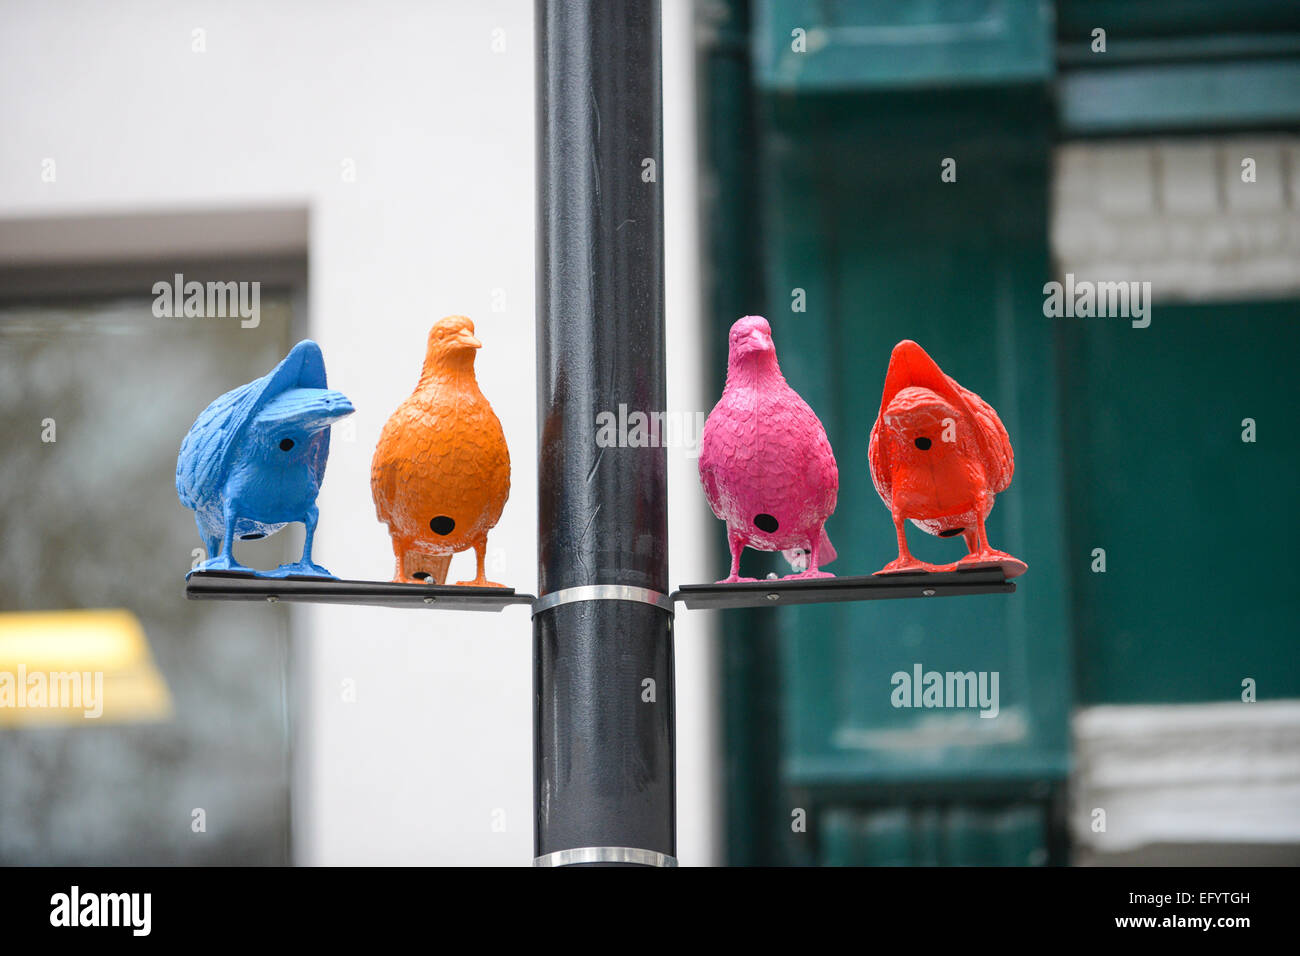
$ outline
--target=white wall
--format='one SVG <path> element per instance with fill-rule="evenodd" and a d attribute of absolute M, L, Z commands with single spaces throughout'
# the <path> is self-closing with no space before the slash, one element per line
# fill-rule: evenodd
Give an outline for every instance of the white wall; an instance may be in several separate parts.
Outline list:
<path fill-rule="evenodd" d="M 317 558 L 341 576 L 386 579 L 392 572 L 387 536 L 372 512 L 368 480 L 370 453 L 382 423 L 414 385 L 429 324 L 459 311 L 474 317 L 484 348 L 478 360 L 479 381 L 501 417 L 514 460 L 512 496 L 491 544 L 495 578 L 535 592 L 534 208 L 532 3 L 528 2 L 199 2 L 0 3 L 0 220 L 26 217 L 304 205 L 310 212 L 310 329 L 325 351 L 330 380 L 357 405 L 355 443 L 337 442 L 322 495 Z M 531 857 L 531 629 L 526 607 L 494 615 L 321 607 L 303 610 L 296 645 L 296 847 L 300 863 L 527 863 Z M 705 411 L 697 292 L 692 45 L 688 0 L 665 0 L 665 154 L 662 170 L 667 229 L 670 410 Z M 714 709 L 709 635 L 700 616 L 678 616 L 679 857 L 687 864 L 714 860 Z M 716 537 L 688 455 L 670 451 L 671 552 L 674 583 L 710 579 L 706 545 Z M 355 681 L 356 703 L 342 701 L 342 681 Z M 468 576 L 469 556 L 457 557 L 451 575 Z M 57 180 L 42 181 L 43 160 L 54 159 Z M 194 29 L 205 30 L 206 52 L 194 52 Z M 506 310 L 490 311 L 496 289 L 505 291 Z M 505 832 L 493 832 L 496 810 L 504 810 Z M 349 159 L 355 164 L 355 183 L 340 174 Z"/>
<path fill-rule="evenodd" d="M 1300 136 L 1253 134 L 1176 139 L 1137 139 L 1070 142 L 1057 147 L 1052 185 L 1052 248 L 1057 278 L 1072 272 L 1079 281 L 1129 281 L 1137 275 L 1150 282 L 1157 302 L 1295 296 L 1300 288 Z M 1253 160 L 1255 181 L 1242 181 L 1244 159 Z"/>

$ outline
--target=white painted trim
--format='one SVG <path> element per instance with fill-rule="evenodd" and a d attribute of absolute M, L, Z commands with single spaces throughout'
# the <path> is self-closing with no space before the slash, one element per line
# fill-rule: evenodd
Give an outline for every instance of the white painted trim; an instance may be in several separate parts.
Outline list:
<path fill-rule="evenodd" d="M 1293 297 L 1300 289 L 1300 274 L 1295 267 L 1300 248 L 1300 139 L 1292 135 L 1263 134 L 1244 136 L 1219 136 L 1192 140 L 1157 138 L 1102 142 L 1067 142 L 1056 149 L 1052 193 L 1051 244 L 1057 281 L 1072 273 L 1077 281 L 1149 281 L 1156 303 Z M 1241 163 L 1246 156 L 1256 161 L 1256 181 L 1243 183 Z"/>
<path fill-rule="evenodd" d="M 0 218 L 0 265 L 10 266 L 109 261 L 243 256 L 304 254 L 307 250 L 309 221 L 306 205 L 239 208 L 127 212 L 123 213 Z"/>
<path fill-rule="evenodd" d="M 1155 843 L 1300 843 L 1300 701 L 1272 702 L 1145 706 L 1103 706 L 1079 709 L 1073 719 L 1076 764 L 1072 782 L 1071 832 L 1077 844 L 1099 852 L 1119 852 Z M 1106 832 L 1092 830 L 1094 807 L 1106 810 Z"/>

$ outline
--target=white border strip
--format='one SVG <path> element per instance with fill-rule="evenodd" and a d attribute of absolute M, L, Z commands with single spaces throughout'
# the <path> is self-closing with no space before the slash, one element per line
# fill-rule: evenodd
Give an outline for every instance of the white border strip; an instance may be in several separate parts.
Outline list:
<path fill-rule="evenodd" d="M 606 584 L 581 586 L 563 589 L 546 594 L 537 599 L 532 606 L 532 617 L 561 604 L 587 601 L 608 600 L 630 601 L 649 604 L 660 608 L 674 615 L 674 604 L 668 595 L 649 589 L 634 586 Z"/>
<path fill-rule="evenodd" d="M 1104 705 L 1078 709 L 1073 716 L 1074 756 L 1071 827 L 1076 843 L 1100 853 L 1125 852 L 1153 844 L 1184 843 L 1300 843 L 1300 700 L 1157 705 Z"/>
<path fill-rule="evenodd" d="M 556 867 L 580 864 L 607 863 L 641 865 L 659 867 L 678 867 L 676 858 L 659 852 L 629 847 L 580 847 L 551 852 L 533 860 L 533 867 Z"/>

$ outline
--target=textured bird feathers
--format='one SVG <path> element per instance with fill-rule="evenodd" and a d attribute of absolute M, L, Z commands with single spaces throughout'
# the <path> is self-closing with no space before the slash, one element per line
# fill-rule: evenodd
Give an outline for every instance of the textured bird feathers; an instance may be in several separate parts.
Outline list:
<path fill-rule="evenodd" d="M 319 346 L 311 340 L 303 340 L 267 375 L 230 391 L 217 398 L 201 413 L 183 440 L 177 462 L 176 485 L 179 498 L 186 507 L 196 509 L 218 495 L 231 466 L 232 456 L 258 413 L 277 396 L 295 387 L 318 389 L 326 388 L 325 366 Z M 328 455 L 328 437 L 327 433 L 320 455 Z M 317 471 L 323 474 L 324 464 L 321 460 Z"/>
<path fill-rule="evenodd" d="M 215 495 L 220 485 L 220 477 L 228 471 L 229 453 L 239 435 L 239 430 L 226 423 L 249 419 L 259 397 L 261 379 L 228 392 L 213 401 L 200 415 L 183 440 L 177 462 L 176 487 L 181 503 L 194 510 Z"/>
<path fill-rule="evenodd" d="M 410 498 L 405 489 L 426 487 L 433 479 L 440 484 L 462 486 L 483 481 L 503 488 L 499 504 L 489 516 L 488 528 L 498 521 L 509 489 L 510 460 L 502 427 L 490 404 L 474 386 L 472 392 L 462 386 L 437 385 L 418 390 L 396 410 L 383 427 L 372 464 L 372 492 L 379 520 L 391 524 Z"/>
<path fill-rule="evenodd" d="M 921 387 L 935 392 L 969 422 L 991 492 L 998 493 L 1009 487 L 1014 471 L 1014 457 L 1007 432 L 995 410 L 977 394 L 965 388 L 941 370 L 931 357 L 915 342 L 904 340 L 893 349 L 886 377 L 879 414 L 870 436 L 868 454 L 869 468 L 875 489 L 887 506 L 892 502 L 892 466 L 888 459 L 887 443 L 881 439 L 880 432 L 885 411 L 898 392 L 909 387 Z"/>
<path fill-rule="evenodd" d="M 1014 455 L 1007 431 L 996 411 L 978 395 L 966 389 L 950 379 L 955 387 L 970 406 L 979 425 L 978 435 L 981 439 L 985 457 L 985 473 L 992 492 L 1000 493 L 1010 485 L 1014 472 Z"/>
<path fill-rule="evenodd" d="M 396 559 L 395 582 L 421 578 L 444 581 L 451 554 L 474 547 L 479 571 L 469 585 L 493 586 L 484 573 L 487 535 L 500 518 L 510 489 L 510 460 L 502 426 L 477 384 L 473 363 L 481 343 L 475 338 L 473 321 L 464 315 L 452 315 L 435 322 L 429 332 L 421 375 L 416 387 L 385 424 L 372 459 L 371 486 L 378 519 L 388 527 Z"/>
<path fill-rule="evenodd" d="M 341 405 L 351 408 L 351 404 L 343 394 L 333 390 L 314 388 L 292 388 L 276 396 L 264 405 L 254 418 L 255 425 L 272 426 L 287 422 L 294 421 L 308 425 L 329 420 L 337 416 L 337 409 Z M 311 446 L 308 464 L 317 487 L 322 482 L 329 453 L 331 429 L 327 427 L 314 428 L 306 427 L 311 434 Z"/>
<path fill-rule="evenodd" d="M 706 497 L 718 519 L 747 522 L 751 516 L 740 514 L 731 506 L 738 482 L 734 478 L 764 476 L 764 491 L 783 497 L 806 494 L 834 496 L 838 489 L 838 475 L 829 441 L 820 420 L 803 399 L 778 376 L 777 380 L 764 384 L 729 388 L 708 417 L 702 437 L 699 469 Z"/>
<path fill-rule="evenodd" d="M 838 489 L 838 472 L 831 447 L 821 422 L 805 401 L 785 382 L 773 355 L 746 357 L 738 363 L 734 356 L 724 393 L 706 421 L 700 449 L 699 474 L 710 508 L 747 546 L 761 550 L 789 551 L 812 545 L 806 536 L 815 535 L 835 508 Z M 755 516 L 766 513 L 779 521 L 775 531 L 765 531 L 755 526 Z M 819 535 L 822 565 L 833 559 L 834 553 L 824 532 Z"/>

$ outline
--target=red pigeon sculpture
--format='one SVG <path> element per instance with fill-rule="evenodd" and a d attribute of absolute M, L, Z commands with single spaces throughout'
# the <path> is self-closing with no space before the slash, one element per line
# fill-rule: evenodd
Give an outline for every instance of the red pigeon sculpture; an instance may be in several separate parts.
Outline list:
<path fill-rule="evenodd" d="M 890 510 L 897 532 L 899 556 L 875 574 L 923 571 L 942 571 L 986 565 L 1001 566 L 1008 579 L 1024 573 L 1028 565 L 1013 556 L 990 547 L 984 525 L 997 495 L 1009 486 L 1014 470 L 1014 457 L 1007 432 L 995 410 L 978 396 L 947 376 L 917 343 L 906 339 L 892 349 L 879 415 L 871 431 L 868 455 L 872 480 L 883 502 Z M 942 537 L 962 535 L 970 552 L 954 565 L 936 566 L 912 557 L 908 549 L 904 527 L 907 520 L 928 533 Z"/>

